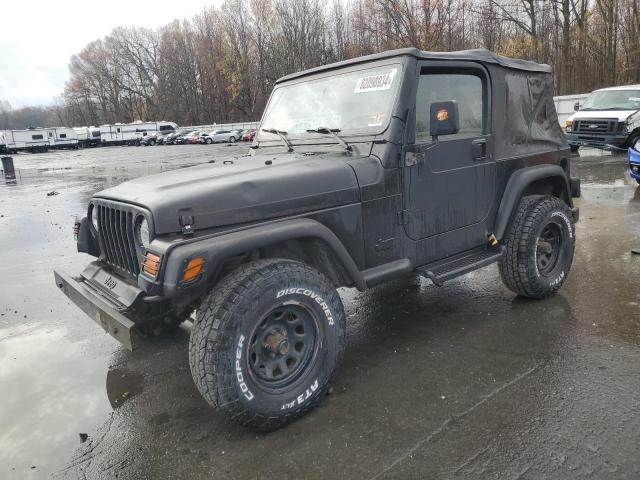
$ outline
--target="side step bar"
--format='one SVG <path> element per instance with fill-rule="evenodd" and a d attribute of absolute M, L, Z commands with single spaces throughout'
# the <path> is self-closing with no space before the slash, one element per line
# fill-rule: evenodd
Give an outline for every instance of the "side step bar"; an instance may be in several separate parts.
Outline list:
<path fill-rule="evenodd" d="M 447 281 L 498 261 L 504 254 L 506 249 L 501 245 L 499 250 L 475 250 L 464 255 L 416 268 L 416 271 L 430 279 L 435 284 L 440 286 Z"/>

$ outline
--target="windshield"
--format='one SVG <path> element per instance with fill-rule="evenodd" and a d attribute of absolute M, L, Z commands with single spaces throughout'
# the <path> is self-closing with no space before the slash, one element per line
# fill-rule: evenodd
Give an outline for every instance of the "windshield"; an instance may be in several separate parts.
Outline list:
<path fill-rule="evenodd" d="M 391 116 L 393 104 L 400 81 L 400 64 L 393 64 L 380 67 L 368 68 L 337 74 L 333 73 L 329 76 L 276 87 L 272 95 L 261 122 L 262 127 L 286 132 L 287 136 L 308 135 L 307 130 L 322 127 L 337 129 L 344 133 L 378 133 L 385 128 Z M 261 129 L 258 134 L 258 140 L 276 140 L 278 135 L 265 132 Z"/>
<path fill-rule="evenodd" d="M 636 110 L 640 109 L 640 90 L 610 90 L 608 91 L 598 91 L 591 94 L 585 101 L 580 110 Z"/>

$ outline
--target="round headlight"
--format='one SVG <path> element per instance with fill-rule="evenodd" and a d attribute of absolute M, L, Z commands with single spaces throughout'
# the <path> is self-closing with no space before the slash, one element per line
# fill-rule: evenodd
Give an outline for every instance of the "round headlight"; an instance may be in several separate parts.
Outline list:
<path fill-rule="evenodd" d="M 142 220 L 138 222 L 137 228 L 138 232 L 137 233 L 138 238 L 142 246 L 146 249 L 148 249 L 150 244 L 150 234 L 148 222 L 146 218 L 142 218 Z"/>
<path fill-rule="evenodd" d="M 99 227 L 98 221 L 98 217 L 97 213 L 96 208 L 95 206 L 91 206 L 90 212 L 91 222 L 96 232 L 98 231 L 98 225 Z"/>

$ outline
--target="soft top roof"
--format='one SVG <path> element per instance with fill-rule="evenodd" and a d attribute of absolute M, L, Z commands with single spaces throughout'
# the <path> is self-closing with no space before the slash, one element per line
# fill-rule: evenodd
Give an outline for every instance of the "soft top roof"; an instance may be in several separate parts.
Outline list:
<path fill-rule="evenodd" d="M 435 52 L 423 51 L 412 47 L 392 50 L 355 58 L 317 67 L 288 75 L 277 80 L 277 83 L 298 78 L 312 74 L 367 62 L 381 60 L 401 56 L 412 56 L 419 59 L 434 60 L 466 60 L 497 65 L 506 68 L 524 71 L 550 73 L 552 68 L 546 64 L 539 64 L 534 62 L 502 56 L 494 53 L 486 49 L 477 49 L 448 52 Z"/>

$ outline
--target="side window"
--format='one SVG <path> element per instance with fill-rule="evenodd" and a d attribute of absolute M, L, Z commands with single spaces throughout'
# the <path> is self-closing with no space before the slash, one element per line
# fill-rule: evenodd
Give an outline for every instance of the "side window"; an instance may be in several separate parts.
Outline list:
<path fill-rule="evenodd" d="M 41 140 L 43 139 L 43 135 L 32 135 L 32 140 Z"/>
<path fill-rule="evenodd" d="M 117 133 L 120 133 L 121 132 L 120 128 L 118 128 L 116 129 Z"/>
<path fill-rule="evenodd" d="M 67 136 L 67 135 L 63 133 L 64 134 L 60 134 L 60 138 L 66 138 Z"/>
<path fill-rule="evenodd" d="M 424 72 L 420 75 L 416 99 L 416 143 L 428 143 L 432 141 L 430 134 L 430 105 L 435 102 L 454 100 L 458 104 L 459 122 L 459 132 L 456 134 L 438 137 L 441 142 L 452 139 L 475 137 L 483 134 L 485 130 L 486 106 L 486 97 L 483 86 L 483 79 L 478 75 L 471 72 Z"/>

